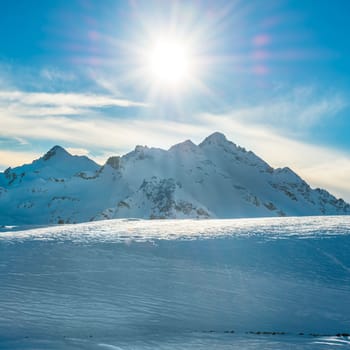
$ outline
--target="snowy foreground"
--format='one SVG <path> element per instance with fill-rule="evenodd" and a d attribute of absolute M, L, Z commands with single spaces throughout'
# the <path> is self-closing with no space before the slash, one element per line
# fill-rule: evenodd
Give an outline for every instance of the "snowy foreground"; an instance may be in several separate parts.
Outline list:
<path fill-rule="evenodd" d="M 225 220 L 182 220 L 176 221 L 110 220 L 84 224 L 33 228 L 3 227 L 0 232 L 0 349 L 209 349 L 350 349 L 350 338 L 345 334 L 350 332 L 350 216 L 322 217 Z"/>

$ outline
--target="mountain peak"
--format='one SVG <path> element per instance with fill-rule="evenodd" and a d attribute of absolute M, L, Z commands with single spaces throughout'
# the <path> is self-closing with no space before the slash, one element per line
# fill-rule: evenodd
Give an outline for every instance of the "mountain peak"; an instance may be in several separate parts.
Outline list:
<path fill-rule="evenodd" d="M 46 161 L 53 157 L 53 156 L 58 155 L 70 155 L 64 148 L 58 145 L 56 145 L 50 149 L 43 157 L 44 160 Z"/>
<path fill-rule="evenodd" d="M 113 157 L 109 157 L 105 164 L 110 166 L 115 169 L 119 169 L 120 165 L 120 158 L 121 160 L 120 156 L 111 156 Z"/>
<path fill-rule="evenodd" d="M 219 132 L 214 132 L 214 133 L 205 138 L 200 145 L 200 146 L 209 144 L 213 144 L 220 145 L 225 144 L 229 142 L 224 134 Z"/>
<path fill-rule="evenodd" d="M 194 144 L 191 140 L 188 139 L 180 143 L 174 145 L 168 150 L 171 151 L 186 151 L 184 152 L 194 151 L 196 150 L 198 146 Z"/>
<path fill-rule="evenodd" d="M 136 145 L 136 148 L 135 146 L 134 152 L 138 153 L 141 152 L 142 152 L 148 149 L 148 146 Z"/>

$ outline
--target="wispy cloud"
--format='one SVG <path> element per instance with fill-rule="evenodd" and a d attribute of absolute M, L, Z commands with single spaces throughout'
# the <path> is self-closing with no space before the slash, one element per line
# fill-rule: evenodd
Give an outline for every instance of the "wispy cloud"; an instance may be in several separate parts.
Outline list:
<path fill-rule="evenodd" d="M 15 115 L 8 113 L 3 115 L 0 121 L 0 125 L 6 125 L 6 128 L 0 127 L 0 135 L 11 138 L 18 137 L 26 139 L 53 140 L 67 144 L 71 144 L 100 149 L 106 148 L 124 151 L 128 150 L 138 144 L 149 144 L 160 147 L 165 147 L 169 146 L 174 142 L 180 141 L 183 137 L 188 138 L 194 135 L 200 134 L 205 135 L 204 128 L 186 123 L 180 123 L 173 121 L 158 120 L 122 119 L 114 120 L 110 118 L 104 118 L 102 114 L 97 114 L 92 118 L 71 118 L 68 116 L 46 116 L 34 123 L 32 118 Z"/>
<path fill-rule="evenodd" d="M 29 145 L 29 143 L 26 139 L 19 137 L 13 137 L 13 138 L 19 145 L 24 146 Z"/>
<path fill-rule="evenodd" d="M 116 79 L 111 78 L 111 74 L 108 75 L 103 73 L 100 71 L 89 69 L 87 73 L 90 79 L 99 87 L 106 91 L 115 95 L 121 96 L 122 94 L 120 87 Z"/>
<path fill-rule="evenodd" d="M 50 81 L 51 82 L 59 80 L 60 81 L 72 81 L 76 79 L 76 75 L 70 72 L 65 72 L 55 68 L 49 67 L 51 68 L 46 67 L 48 68 L 43 68 L 40 72 L 40 76 L 45 79 Z"/>
<path fill-rule="evenodd" d="M 308 86 L 295 88 L 288 92 L 280 92 L 275 96 L 258 104 L 245 106 L 239 106 L 229 112 L 229 118 L 255 124 L 266 125 L 287 133 L 300 132 L 334 116 L 349 106 L 348 100 L 340 92 L 334 92 L 322 93 L 315 88 Z"/>
<path fill-rule="evenodd" d="M 146 107 L 148 104 L 141 102 L 137 102 L 125 99 L 118 99 L 112 96 L 94 94 L 72 93 L 58 93 L 36 92 L 10 91 L 0 91 L 0 104 L 18 104 L 26 106 L 35 106 L 39 107 L 44 106 L 53 106 L 77 108 L 98 108 L 114 106 L 121 107 Z"/>
<path fill-rule="evenodd" d="M 70 153 L 74 155 L 78 155 L 87 156 L 89 155 L 89 150 L 85 149 L 86 148 L 71 147 L 67 147 L 66 150 Z"/>

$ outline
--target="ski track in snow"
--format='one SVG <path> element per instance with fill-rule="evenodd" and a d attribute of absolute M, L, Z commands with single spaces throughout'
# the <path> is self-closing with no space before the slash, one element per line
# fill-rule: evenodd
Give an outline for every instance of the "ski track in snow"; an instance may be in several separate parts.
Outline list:
<path fill-rule="evenodd" d="M 336 337 L 336 333 L 350 333 L 350 216 L 337 217 L 320 217 L 223 220 L 112 220 L 72 225 L 32 228 L 24 227 L 1 228 L 0 237 L 0 349 L 203 349 L 333 349 L 350 348 L 350 340 L 348 336 Z M 284 332 L 287 334 L 246 334 L 250 332 Z"/>

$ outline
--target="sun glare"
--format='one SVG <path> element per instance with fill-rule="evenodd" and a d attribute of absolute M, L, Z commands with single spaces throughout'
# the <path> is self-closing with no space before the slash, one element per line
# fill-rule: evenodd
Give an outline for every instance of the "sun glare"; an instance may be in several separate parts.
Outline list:
<path fill-rule="evenodd" d="M 193 72 L 192 62 L 190 53 L 185 44 L 172 40 L 164 39 L 156 42 L 156 43 L 150 50 L 148 60 L 149 68 L 149 72 L 152 78 L 156 80 L 156 82 L 162 85 L 176 86 L 189 80 Z"/>

